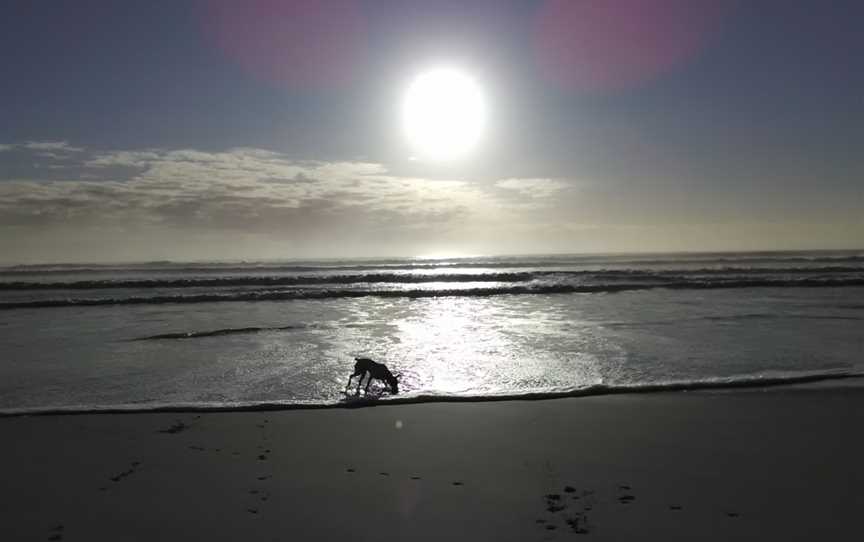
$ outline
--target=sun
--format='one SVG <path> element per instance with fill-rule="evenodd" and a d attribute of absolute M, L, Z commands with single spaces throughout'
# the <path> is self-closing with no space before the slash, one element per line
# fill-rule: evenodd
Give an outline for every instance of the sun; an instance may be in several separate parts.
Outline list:
<path fill-rule="evenodd" d="M 486 107 L 480 87 L 474 79 L 459 70 L 448 68 L 439 68 L 419 74 L 409 86 L 403 102 L 403 129 L 410 144 L 418 158 L 437 161 L 450 160 L 462 157 L 475 147 L 483 134 L 486 118 Z"/>

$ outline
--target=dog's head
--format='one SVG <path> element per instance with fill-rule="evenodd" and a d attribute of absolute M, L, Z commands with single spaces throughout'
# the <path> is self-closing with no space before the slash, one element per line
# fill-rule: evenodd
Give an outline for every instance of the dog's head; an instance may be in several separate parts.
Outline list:
<path fill-rule="evenodd" d="M 391 374 L 386 377 L 387 382 L 391 389 L 393 394 L 397 394 L 399 392 L 398 389 L 398 378 Z"/>

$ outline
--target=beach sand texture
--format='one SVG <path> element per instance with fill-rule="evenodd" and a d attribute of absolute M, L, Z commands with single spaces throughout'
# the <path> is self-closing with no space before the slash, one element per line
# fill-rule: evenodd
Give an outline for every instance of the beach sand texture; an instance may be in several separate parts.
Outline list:
<path fill-rule="evenodd" d="M 122 541 L 127 540 L 573 540 L 860 540 L 864 492 L 864 390 L 852 386 L 741 391 L 638 394 L 536 401 L 382 406 L 372 408 L 247 412 L 22 416 L 1 418 L 3 483 L 0 493 L 0 540 Z"/>

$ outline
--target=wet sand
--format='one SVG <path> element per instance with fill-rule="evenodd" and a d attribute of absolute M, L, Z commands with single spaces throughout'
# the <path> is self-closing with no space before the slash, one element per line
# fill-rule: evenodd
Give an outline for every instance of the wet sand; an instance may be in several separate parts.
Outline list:
<path fill-rule="evenodd" d="M 835 387 L 713 392 L 639 394 L 535 401 L 381 406 L 372 408 L 269 412 L 173 413 L 1 417 L 3 482 L 0 488 L 0 540 L 265 540 L 638 540 L 859 540 L 862 535 L 861 512 L 864 508 L 864 389 Z"/>

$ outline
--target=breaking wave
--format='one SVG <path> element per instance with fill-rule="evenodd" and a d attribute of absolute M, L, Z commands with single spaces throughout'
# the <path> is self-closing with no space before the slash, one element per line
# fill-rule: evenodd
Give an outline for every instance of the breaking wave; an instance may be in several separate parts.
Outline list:
<path fill-rule="evenodd" d="M 98 298 L 62 298 L 22 301 L 0 302 L 0 310 L 35 308 L 157 304 L 181 304 L 227 302 L 248 302 L 375 297 L 392 298 L 469 297 L 484 297 L 506 295 L 538 295 L 586 293 L 612 293 L 630 291 L 660 289 L 687 290 L 704 290 L 746 288 L 810 288 L 864 286 L 864 277 L 842 278 L 807 277 L 778 279 L 760 278 L 717 280 L 670 280 L 665 282 L 643 283 L 555 284 L 536 284 L 483 287 L 426 289 L 307 289 L 216 292 L 212 293 Z"/>
<path fill-rule="evenodd" d="M 864 267 L 854 266 L 828 266 L 824 267 L 791 267 L 769 268 L 730 267 L 689 269 L 673 269 L 657 271 L 617 269 L 561 271 L 533 271 L 458 273 L 377 273 L 263 276 L 255 275 L 153 279 L 125 279 L 119 278 L 57 282 L 17 281 L 0 282 L 0 290 L 76 290 L 121 289 L 183 288 L 266 286 L 283 286 L 382 283 L 407 284 L 437 282 L 507 282 L 514 283 L 544 280 L 600 279 L 617 280 L 649 280 L 669 282 L 695 276 L 715 277 L 724 275 L 737 277 L 773 275 L 819 275 L 864 273 Z"/>

